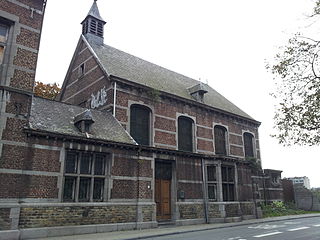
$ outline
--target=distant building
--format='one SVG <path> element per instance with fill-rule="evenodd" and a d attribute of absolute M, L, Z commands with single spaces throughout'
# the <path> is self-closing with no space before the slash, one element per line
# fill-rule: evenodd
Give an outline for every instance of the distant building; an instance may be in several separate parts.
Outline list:
<path fill-rule="evenodd" d="M 304 176 L 302 177 L 295 177 L 287 178 L 287 179 L 292 181 L 294 185 L 295 184 L 299 184 L 302 185 L 308 189 L 311 189 L 310 184 L 310 179 L 308 177 Z"/>

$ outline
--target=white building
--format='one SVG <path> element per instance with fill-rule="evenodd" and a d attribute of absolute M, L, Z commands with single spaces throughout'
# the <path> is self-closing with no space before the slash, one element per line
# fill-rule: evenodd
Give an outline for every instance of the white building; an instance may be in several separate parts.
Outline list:
<path fill-rule="evenodd" d="M 310 184 L 310 179 L 308 177 L 304 176 L 302 177 L 295 177 L 287 178 L 287 179 L 292 181 L 294 185 L 295 184 L 299 184 L 302 185 L 308 189 L 311 189 Z"/>

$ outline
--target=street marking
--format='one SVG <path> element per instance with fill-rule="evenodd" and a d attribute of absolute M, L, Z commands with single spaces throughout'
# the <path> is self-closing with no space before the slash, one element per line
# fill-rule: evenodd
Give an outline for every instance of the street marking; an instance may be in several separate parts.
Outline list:
<path fill-rule="evenodd" d="M 311 228 L 309 227 L 299 227 L 301 228 L 290 229 L 287 231 L 295 231 L 307 229 Z"/>
<path fill-rule="evenodd" d="M 247 228 L 252 229 L 262 229 L 267 230 L 276 228 L 285 227 L 285 225 L 274 225 L 262 224 L 264 225 L 251 226 Z"/>
<path fill-rule="evenodd" d="M 241 237 L 231 237 L 233 238 L 228 238 L 228 240 L 241 240 Z"/>
<path fill-rule="evenodd" d="M 313 225 L 313 227 L 320 227 L 320 224 L 316 224 L 318 225 Z"/>
<path fill-rule="evenodd" d="M 288 225 L 295 224 L 299 224 L 301 222 L 285 222 L 284 224 Z"/>
<path fill-rule="evenodd" d="M 269 236 L 274 235 L 280 234 L 283 232 L 276 231 L 278 232 L 274 232 L 260 235 L 253 236 L 253 237 L 258 238 Z"/>

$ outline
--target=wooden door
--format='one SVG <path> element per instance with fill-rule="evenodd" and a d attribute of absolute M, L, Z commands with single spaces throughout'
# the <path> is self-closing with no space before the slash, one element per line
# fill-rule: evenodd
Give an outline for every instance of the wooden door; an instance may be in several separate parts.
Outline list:
<path fill-rule="evenodd" d="M 155 193 L 155 197 L 157 213 L 157 220 L 161 221 L 162 220 L 167 220 L 171 219 L 171 180 L 157 179 L 156 180 L 155 189 L 156 189 Z"/>
<path fill-rule="evenodd" d="M 157 219 L 158 221 L 171 219 L 171 191 L 172 169 L 172 163 L 168 161 L 163 161 L 159 160 L 161 161 L 156 161 L 155 168 L 155 198 L 157 213 Z"/>

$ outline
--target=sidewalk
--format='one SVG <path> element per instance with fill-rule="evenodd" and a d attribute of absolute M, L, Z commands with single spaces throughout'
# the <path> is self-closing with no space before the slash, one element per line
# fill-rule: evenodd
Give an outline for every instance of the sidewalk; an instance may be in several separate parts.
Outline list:
<path fill-rule="evenodd" d="M 60 235 L 59 237 L 43 238 L 42 240 L 91 240 L 126 240 L 143 239 L 153 237 L 163 236 L 191 232 L 202 231 L 219 228 L 223 228 L 254 224 L 265 223 L 275 221 L 290 220 L 302 218 L 320 217 L 320 214 L 304 214 L 302 215 L 297 215 L 277 217 L 259 219 L 245 220 L 241 222 L 232 223 L 210 224 L 206 224 L 183 226 L 161 227 L 150 229 L 123 231 L 112 232 L 93 234 L 77 235 L 61 237 Z"/>

